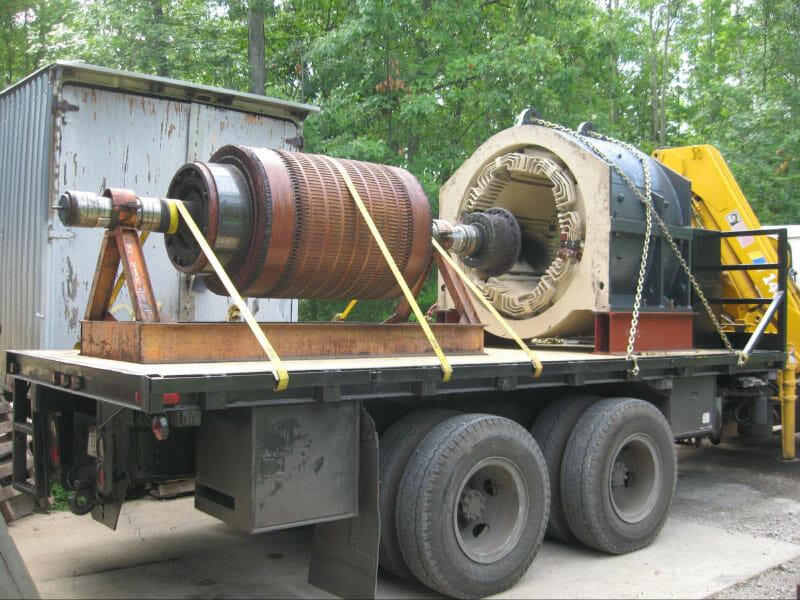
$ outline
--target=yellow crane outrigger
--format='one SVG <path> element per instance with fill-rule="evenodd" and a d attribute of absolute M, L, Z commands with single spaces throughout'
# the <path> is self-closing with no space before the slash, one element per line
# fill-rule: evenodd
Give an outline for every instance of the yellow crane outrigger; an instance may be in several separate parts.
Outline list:
<path fill-rule="evenodd" d="M 760 229 L 761 225 L 719 151 L 710 144 L 657 149 L 652 156 L 690 180 L 693 197 L 693 226 L 718 231 L 739 231 Z M 795 431 L 796 372 L 800 367 L 800 356 L 796 353 L 800 346 L 800 294 L 794 282 L 788 280 L 785 299 L 787 312 L 787 368 L 780 372 L 779 390 L 781 406 L 783 458 L 793 458 L 795 453 L 794 435 Z M 778 263 L 778 251 L 773 239 L 763 236 L 721 238 L 721 261 L 723 265 Z M 777 290 L 777 274 L 773 271 L 724 271 L 722 281 L 722 295 L 727 298 L 773 297 Z M 725 306 L 724 311 L 729 319 L 729 328 L 739 327 L 753 332 L 764 314 L 764 306 L 733 304 Z M 770 324 L 767 330 L 775 331 L 774 325 Z"/>

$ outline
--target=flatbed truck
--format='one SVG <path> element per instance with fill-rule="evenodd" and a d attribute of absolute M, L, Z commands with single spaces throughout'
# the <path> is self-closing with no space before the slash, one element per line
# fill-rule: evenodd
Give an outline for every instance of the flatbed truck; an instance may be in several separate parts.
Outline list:
<path fill-rule="evenodd" d="M 785 230 L 693 228 L 688 220 L 689 181 L 585 127 L 578 132 L 555 128 L 530 115 L 480 148 L 442 190 L 442 221 L 433 221 L 434 241 L 449 245 L 518 330 L 524 331 L 522 348 L 513 347 L 493 322 L 484 344 L 484 309 L 475 309 L 446 261 L 439 263 L 442 289 L 434 337 L 447 340 L 444 352 L 428 352 L 409 336 L 412 301 L 399 302 L 395 320 L 377 326 L 355 323 L 252 325 L 274 338 L 268 362 L 241 349 L 252 341 L 245 325 L 160 322 L 134 231 L 143 227 L 182 238 L 166 245 L 176 267 L 203 270 L 214 254 L 193 231 L 201 248 L 192 255 L 189 233 L 179 228 L 174 206 L 189 226 L 185 205 L 198 202 L 251 228 L 261 226 L 257 211 L 247 218 L 232 208 L 268 196 L 277 205 L 283 184 L 303 201 L 302 178 L 330 169 L 318 192 L 332 207 L 331 180 L 357 200 L 373 188 L 348 184 L 349 177 L 384 176 L 414 193 L 414 183 L 400 170 L 321 157 L 234 147 L 221 148 L 208 163 L 191 163 L 176 174 L 167 199 L 140 198 L 128 190 L 107 189 L 103 196 L 73 191 L 62 196 L 57 210 L 64 224 L 107 227 L 78 350 L 9 350 L 4 357 L 14 406 L 14 487 L 42 498 L 56 482 L 70 492 L 70 509 L 114 528 L 126 498 L 142 486 L 178 478 L 195 478 L 195 507 L 251 534 L 314 524 L 309 581 L 343 597 L 374 597 L 378 566 L 452 597 L 482 597 L 509 588 L 528 570 L 545 535 L 620 555 L 649 545 L 663 527 L 674 492 L 677 470 L 674 444 L 721 439 L 735 430 L 754 439 L 772 435 L 775 424 L 784 423 L 784 438 L 794 440 L 794 363 L 787 347 L 788 252 Z M 775 262 L 722 264 L 722 243 L 777 234 Z M 776 285 L 772 295 L 724 297 L 722 272 L 773 271 Z M 126 324 L 108 318 L 108 297 L 121 261 L 138 320 Z M 234 241 L 215 247 L 239 287 L 259 288 L 245 272 L 251 263 L 234 257 L 238 230 L 219 220 Z M 704 314 L 699 306 L 728 304 L 766 307 L 754 324 L 719 326 L 720 309 Z M 546 278 L 563 287 L 540 306 L 528 309 L 513 285 Z M 518 203 L 519 195 L 549 194 L 545 211 Z M 417 293 L 434 259 L 428 259 L 407 283 Z M 227 286 L 225 270 L 216 266 L 209 288 Z M 681 265 L 666 258 L 670 245 L 683 249 Z M 554 238 L 556 252 L 525 247 Z M 667 221 L 660 233 L 650 231 L 655 214 Z M 319 269 L 320 286 L 338 284 Z M 26 466 L 27 449 L 33 448 L 33 476 Z M 575 335 L 589 320 L 593 336 Z M 301 273 L 306 264 L 290 261 L 287 269 Z M 593 305 L 574 290 L 592 290 Z M 541 269 L 535 252 L 553 259 Z M 298 279 L 272 284 L 291 290 Z M 535 229 L 548 218 L 562 225 Z M 294 348 L 278 359 L 281 342 Z M 202 221 L 203 211 L 196 203 L 192 217 Z M 561 319 L 542 324 L 548 311 Z M 378 275 L 362 292 L 374 292 Z M 571 268 L 572 280 L 556 281 Z M 345 191 L 333 195 L 345 206 Z"/>

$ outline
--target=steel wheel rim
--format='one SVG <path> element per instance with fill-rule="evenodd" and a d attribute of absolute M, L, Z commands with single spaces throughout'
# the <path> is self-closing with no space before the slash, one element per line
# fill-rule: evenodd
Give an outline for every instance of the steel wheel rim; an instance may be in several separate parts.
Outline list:
<path fill-rule="evenodd" d="M 478 563 L 487 564 L 495 562 L 508 555 L 516 546 L 526 525 L 530 499 L 526 482 L 519 468 L 511 461 L 502 457 L 490 457 L 482 460 L 472 467 L 460 484 L 453 511 L 453 525 L 456 538 L 460 548 L 468 558 Z"/>
<path fill-rule="evenodd" d="M 619 446 L 614 456 L 608 478 L 608 490 L 614 512 L 622 520 L 628 523 L 638 523 L 645 519 L 653 510 L 661 494 L 662 476 L 661 454 L 651 436 L 641 433 L 635 433 L 627 437 Z"/>

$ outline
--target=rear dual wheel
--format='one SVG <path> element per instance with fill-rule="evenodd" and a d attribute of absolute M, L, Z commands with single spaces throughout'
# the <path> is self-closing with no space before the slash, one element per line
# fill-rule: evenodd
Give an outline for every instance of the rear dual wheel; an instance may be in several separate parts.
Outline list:
<path fill-rule="evenodd" d="M 449 418 L 432 429 L 414 451 L 405 469 L 397 497 L 395 517 L 399 544 L 406 565 L 419 581 L 435 590 L 452 597 L 482 597 L 508 589 L 525 573 L 541 544 L 549 512 L 549 483 L 544 459 L 533 437 L 520 425 L 508 419 L 489 415 L 469 414 Z"/>
<path fill-rule="evenodd" d="M 665 418 L 655 406 L 642 400 L 631 398 L 608 398 L 591 405 L 578 420 L 566 446 L 562 460 L 560 483 L 563 509 L 569 528 L 577 539 L 588 546 L 612 554 L 628 553 L 649 545 L 659 533 L 666 520 L 675 490 L 677 464 L 671 430 Z"/>
<path fill-rule="evenodd" d="M 563 542 L 573 542 L 575 538 L 568 524 L 562 503 L 561 484 L 561 470 L 564 451 L 577 422 L 589 406 L 601 398 L 599 396 L 589 395 L 576 395 L 559 398 L 549 404 L 536 420 L 530 431 L 542 450 L 547 466 L 551 491 L 551 501 L 550 514 L 546 532 L 548 538 Z"/>
<path fill-rule="evenodd" d="M 423 438 L 437 425 L 448 418 L 458 415 L 457 411 L 441 409 L 431 409 L 412 412 L 404 416 L 389 427 L 379 439 L 379 509 L 381 524 L 381 532 L 379 550 L 379 563 L 382 569 L 396 576 L 413 581 L 414 576 L 406 565 L 398 542 L 395 518 L 395 509 L 399 486 L 409 459 Z"/>

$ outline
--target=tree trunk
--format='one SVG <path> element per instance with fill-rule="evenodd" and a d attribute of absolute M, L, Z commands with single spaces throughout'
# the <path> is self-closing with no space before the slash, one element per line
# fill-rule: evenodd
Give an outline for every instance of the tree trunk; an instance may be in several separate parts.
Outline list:
<path fill-rule="evenodd" d="M 151 0 L 151 4 L 153 12 L 153 18 L 155 33 L 153 40 L 153 48 L 156 66 L 156 71 L 158 76 L 165 77 L 169 75 L 169 70 L 167 60 L 164 33 L 164 14 L 163 7 L 160 0 Z"/>
<path fill-rule="evenodd" d="M 669 42 L 672 23 L 671 15 L 672 1 L 668 0 L 666 7 L 666 15 L 663 52 L 663 64 L 660 91 L 660 112 L 659 135 L 659 142 L 663 147 L 666 142 L 666 90 L 668 79 Z"/>
<path fill-rule="evenodd" d="M 619 119 L 616 99 L 617 99 L 619 83 L 619 56 L 617 52 L 612 52 L 609 57 L 611 74 L 610 91 L 610 122 L 614 125 L 618 125 Z M 608 0 L 607 11 L 612 20 L 614 19 L 618 8 L 618 0 Z"/>
<path fill-rule="evenodd" d="M 658 141 L 658 95 L 659 91 L 658 84 L 658 52 L 657 45 L 658 39 L 656 27 L 655 9 L 650 6 L 649 13 L 649 22 L 651 38 L 651 46 L 649 51 L 650 73 L 650 140 L 654 142 Z"/>
<path fill-rule="evenodd" d="M 247 12 L 248 34 L 248 54 L 249 76 L 250 83 L 248 91 L 256 94 L 265 95 L 266 70 L 265 61 L 265 36 L 264 31 L 265 11 L 261 2 L 251 2 Z"/>
<path fill-rule="evenodd" d="M 766 93 L 767 85 L 768 63 L 768 43 L 769 19 L 768 0 L 762 0 L 763 18 L 762 52 L 762 93 Z"/>
<path fill-rule="evenodd" d="M 743 63 L 742 32 L 742 21 L 740 11 L 740 5 L 737 1 L 732 4 L 733 18 L 735 24 L 736 44 L 736 62 L 737 66 L 736 71 L 737 77 L 740 85 L 742 85 L 743 77 L 742 67 Z"/>

